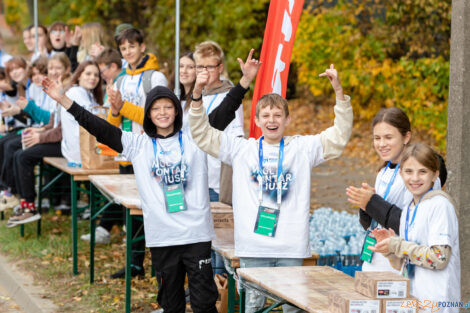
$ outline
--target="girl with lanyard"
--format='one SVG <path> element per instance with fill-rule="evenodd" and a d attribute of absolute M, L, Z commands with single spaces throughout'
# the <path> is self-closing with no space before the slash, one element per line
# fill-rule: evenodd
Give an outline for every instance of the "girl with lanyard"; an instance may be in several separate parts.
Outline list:
<path fill-rule="evenodd" d="M 410 196 L 407 192 L 403 181 L 398 173 L 402 154 L 411 137 L 411 124 L 406 114 L 400 109 L 393 107 L 380 110 L 372 122 L 374 147 L 378 155 L 384 162 L 383 168 L 378 172 L 374 189 L 364 182 L 360 188 L 352 186 L 348 187 L 346 191 L 349 202 L 360 207 L 360 221 L 364 228 L 368 230 L 364 243 L 361 259 L 364 261 L 362 270 L 367 271 L 395 271 L 390 265 L 387 259 L 380 254 L 374 254 L 368 247 L 375 244 L 377 242 L 371 233 L 372 229 L 384 227 L 385 222 L 385 218 L 376 220 L 372 219 L 366 210 L 378 210 L 388 204 L 392 204 L 399 208 L 403 208 Z M 438 179 L 435 187 L 440 190 L 440 184 Z M 398 215 L 400 211 L 398 208 Z"/>
<path fill-rule="evenodd" d="M 458 221 L 455 211 L 455 204 L 451 197 L 441 190 L 435 190 L 433 186 L 439 175 L 439 162 L 435 152 L 427 145 L 418 143 L 405 148 L 401 162 L 400 174 L 408 191 L 412 194 L 412 198 L 403 209 L 400 224 L 400 237 L 396 236 L 394 231 L 390 229 L 384 229 L 372 231 L 378 242 L 371 250 L 384 254 L 397 269 L 402 268 L 404 275 L 410 278 L 411 295 L 417 298 L 423 306 L 427 300 L 432 302 L 431 306 L 426 305 L 425 310 L 434 312 L 438 302 L 460 302 L 460 263 Z M 441 307 L 443 313 L 458 312 L 459 308 Z"/>

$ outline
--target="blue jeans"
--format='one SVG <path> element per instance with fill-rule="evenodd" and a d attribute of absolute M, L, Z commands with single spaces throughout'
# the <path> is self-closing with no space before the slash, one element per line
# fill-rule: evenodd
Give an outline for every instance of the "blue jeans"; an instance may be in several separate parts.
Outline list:
<path fill-rule="evenodd" d="M 219 195 L 214 189 L 210 188 L 209 189 L 209 194 L 210 202 L 218 202 L 219 200 Z"/>
<path fill-rule="evenodd" d="M 293 258 L 240 258 L 240 268 L 261 267 L 280 267 L 295 266 L 299 266 L 303 265 L 303 259 Z M 260 293 L 254 290 L 247 288 L 246 290 L 245 313 L 253 313 L 262 309 L 265 305 L 266 297 L 261 295 Z M 304 311 L 289 305 L 283 305 L 283 312 L 286 313 L 302 312 Z"/>

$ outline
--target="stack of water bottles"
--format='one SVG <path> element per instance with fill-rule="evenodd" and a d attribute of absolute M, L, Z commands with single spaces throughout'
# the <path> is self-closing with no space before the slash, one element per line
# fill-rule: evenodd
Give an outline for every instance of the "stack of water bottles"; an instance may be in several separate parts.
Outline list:
<path fill-rule="evenodd" d="M 345 211 L 338 212 L 331 209 L 322 207 L 314 211 L 310 218 L 310 245 L 312 252 L 318 253 L 320 257 L 317 262 L 318 265 L 327 265 L 338 269 L 349 275 L 354 276 L 355 271 L 360 270 L 362 265 L 362 261 L 360 257 L 362 247 L 366 233 L 360 224 L 357 214 L 350 214 Z"/>

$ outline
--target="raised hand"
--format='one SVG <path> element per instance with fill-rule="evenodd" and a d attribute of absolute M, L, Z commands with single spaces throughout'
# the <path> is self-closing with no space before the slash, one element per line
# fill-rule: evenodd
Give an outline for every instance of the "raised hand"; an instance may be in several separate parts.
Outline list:
<path fill-rule="evenodd" d="M 25 109 L 28 103 L 27 99 L 23 97 L 20 97 L 16 102 L 17 106 L 21 108 L 23 110 Z"/>
<path fill-rule="evenodd" d="M 114 115 L 118 115 L 123 106 L 124 102 L 122 99 L 122 98 L 121 94 L 119 90 L 114 90 L 111 88 L 109 89 L 108 90 L 108 100 L 110 103 L 113 116 Z"/>
<path fill-rule="evenodd" d="M 255 49 L 251 49 L 247 58 L 245 62 L 244 63 L 242 59 L 238 58 L 237 59 L 240 65 L 241 70 L 243 74 L 242 78 L 240 79 L 240 83 L 245 89 L 248 88 L 251 83 L 256 76 L 259 69 L 262 63 L 262 62 L 252 58 Z"/>
<path fill-rule="evenodd" d="M 90 55 L 93 59 L 97 57 L 105 48 L 104 46 L 98 43 L 95 43 L 91 46 L 90 51 Z"/>
<path fill-rule="evenodd" d="M 198 96 L 202 93 L 202 91 L 207 84 L 208 83 L 210 74 L 209 73 L 207 70 L 208 69 L 203 69 L 201 72 L 197 73 L 197 75 L 195 85 L 193 92 L 194 93 Z"/>
<path fill-rule="evenodd" d="M 337 70 L 335 69 L 333 64 L 331 64 L 329 69 L 326 69 L 324 73 L 319 74 L 319 77 L 324 77 L 326 76 L 329 80 L 336 94 L 338 99 L 343 100 L 345 100 L 343 91 L 338 74 Z"/>
<path fill-rule="evenodd" d="M 65 39 L 67 48 L 68 47 L 74 46 L 78 46 L 80 44 L 81 38 L 81 31 L 79 26 L 75 26 L 75 30 L 73 30 L 69 29 L 66 25 L 65 31 L 66 39 Z"/>
<path fill-rule="evenodd" d="M 365 189 L 363 183 L 363 187 L 359 188 L 353 186 L 349 186 L 346 190 L 346 193 L 348 197 L 348 202 L 360 208 L 365 211 L 367 203 L 368 203 L 375 192 L 374 188 L 371 187 L 366 184 L 365 183 L 366 187 Z"/>
<path fill-rule="evenodd" d="M 43 89 L 46 94 L 53 99 L 62 105 L 65 109 L 69 109 L 73 102 L 73 101 L 66 96 L 65 92 L 60 78 L 58 81 L 59 82 L 55 82 L 46 77 L 42 82 Z"/>

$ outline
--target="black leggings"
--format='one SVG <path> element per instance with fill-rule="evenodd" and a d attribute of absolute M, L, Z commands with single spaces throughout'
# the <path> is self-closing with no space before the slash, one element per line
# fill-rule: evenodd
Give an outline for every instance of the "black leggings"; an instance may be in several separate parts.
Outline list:
<path fill-rule="evenodd" d="M 14 155 L 16 151 L 22 149 L 21 139 L 21 135 L 15 133 L 10 133 L 0 139 L 0 166 L 1 170 L 0 175 L 0 183 L 3 189 L 10 189 L 12 193 L 17 193 L 14 175 L 13 169 L 14 159 Z"/>
<path fill-rule="evenodd" d="M 34 178 L 34 166 L 40 162 L 43 157 L 62 157 L 61 148 L 61 142 L 56 143 L 52 143 L 38 144 L 24 150 L 18 150 L 14 155 L 14 175 L 16 183 L 16 188 L 20 195 L 20 198 L 24 199 L 28 202 L 34 202 L 35 197 Z"/>
<path fill-rule="evenodd" d="M 218 297 L 218 293 L 213 276 L 211 261 L 211 242 L 203 242 L 185 245 L 162 247 L 150 248 L 153 266 L 155 268 L 158 285 L 158 293 L 157 300 L 164 310 L 165 313 L 185 313 L 185 294 L 184 285 L 186 274 L 188 275 L 188 280 L 191 306 L 194 313 L 217 313 L 215 305 Z"/>

